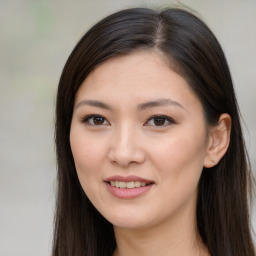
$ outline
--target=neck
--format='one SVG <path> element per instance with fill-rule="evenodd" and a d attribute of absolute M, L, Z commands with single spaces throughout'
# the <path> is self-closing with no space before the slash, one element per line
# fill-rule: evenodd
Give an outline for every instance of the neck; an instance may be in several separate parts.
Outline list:
<path fill-rule="evenodd" d="M 175 218 L 165 220 L 161 223 L 154 226 L 146 227 L 138 229 L 115 227 L 114 228 L 117 246 L 114 256 L 131 256 L 129 255 L 138 256 L 165 256 L 169 255 L 182 256 L 209 256 L 209 253 L 203 244 L 197 231 L 195 214 L 188 212 L 182 216 L 179 212 Z"/>
<path fill-rule="evenodd" d="M 180 256 L 204 256 L 208 255 L 206 250 L 201 242 L 201 240 L 194 237 L 193 238 L 188 234 L 180 234 L 175 237 L 168 237 L 162 234 L 155 235 L 154 232 L 144 231 L 134 232 L 120 231 L 117 240 L 117 248 L 115 252 L 114 256 L 131 256 L 129 255 L 138 256 L 156 256 L 154 255 L 163 256 L 171 255 Z"/>

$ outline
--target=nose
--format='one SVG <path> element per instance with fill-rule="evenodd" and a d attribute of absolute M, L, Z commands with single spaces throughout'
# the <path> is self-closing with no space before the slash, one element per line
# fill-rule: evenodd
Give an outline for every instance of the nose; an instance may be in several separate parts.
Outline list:
<path fill-rule="evenodd" d="M 135 164 L 140 164 L 144 162 L 145 160 L 145 152 L 140 144 L 141 144 L 140 136 L 138 134 L 135 130 L 130 128 L 127 126 L 121 128 L 114 132 L 113 133 L 111 145 L 109 152 L 109 157 L 110 161 L 119 165 L 122 167 L 127 167 L 131 165 L 132 163 Z"/>

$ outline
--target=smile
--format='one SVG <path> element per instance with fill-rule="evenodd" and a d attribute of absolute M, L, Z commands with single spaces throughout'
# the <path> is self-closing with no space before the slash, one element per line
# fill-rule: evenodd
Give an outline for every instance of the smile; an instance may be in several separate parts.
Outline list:
<path fill-rule="evenodd" d="M 143 195 L 148 191 L 151 189 L 154 184 L 154 182 L 140 177 L 134 176 L 122 177 L 124 176 L 113 176 L 104 181 L 106 182 L 105 183 L 109 192 L 116 197 L 122 199 L 132 199 Z"/>
<path fill-rule="evenodd" d="M 134 181 L 125 182 L 123 181 L 110 181 L 110 185 L 117 188 L 127 188 L 131 189 L 135 188 L 144 187 L 148 184 L 146 182 Z"/>

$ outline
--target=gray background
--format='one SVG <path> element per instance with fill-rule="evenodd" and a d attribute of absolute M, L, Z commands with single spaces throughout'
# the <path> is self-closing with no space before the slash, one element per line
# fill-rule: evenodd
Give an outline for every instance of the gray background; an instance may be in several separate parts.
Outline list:
<path fill-rule="evenodd" d="M 57 86 L 61 71 L 68 56 L 78 40 L 90 26 L 103 17 L 118 9 L 136 6 L 147 6 L 151 7 L 181 2 L 199 12 L 200 16 L 210 27 L 216 35 L 223 47 L 229 62 L 241 111 L 246 127 L 244 126 L 246 141 L 251 158 L 254 174 L 256 167 L 256 77 L 256 0 L 235 0 L 153 1 L 131 0 L 57 1 L 46 0 L 42 1 L 31 0 L 9 1 L 0 0 L 0 139 L 0 256 L 37 256 L 50 255 L 54 207 L 56 166 L 53 139 L 54 115 L 54 106 Z M 252 218 L 255 227 L 255 213 Z"/>

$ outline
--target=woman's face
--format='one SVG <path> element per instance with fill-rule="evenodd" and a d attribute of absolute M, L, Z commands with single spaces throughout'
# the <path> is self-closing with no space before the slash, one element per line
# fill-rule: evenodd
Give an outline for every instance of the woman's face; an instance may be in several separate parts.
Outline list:
<path fill-rule="evenodd" d="M 194 218 L 195 214 L 198 182 L 206 159 L 208 142 L 207 129 L 203 113 L 202 105 L 183 78 L 172 70 L 165 60 L 156 53 L 143 52 L 109 59 L 92 71 L 82 84 L 76 95 L 75 104 L 71 126 L 70 139 L 71 147 L 79 180 L 87 196 L 100 213 L 115 226 L 126 228 L 144 228 L 180 218 Z"/>

